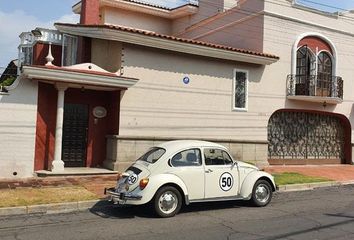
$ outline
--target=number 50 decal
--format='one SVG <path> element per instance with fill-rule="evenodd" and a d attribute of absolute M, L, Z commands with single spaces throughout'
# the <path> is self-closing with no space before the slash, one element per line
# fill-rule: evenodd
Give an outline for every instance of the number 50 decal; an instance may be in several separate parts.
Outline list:
<path fill-rule="evenodd" d="M 233 179 L 232 175 L 230 173 L 226 172 L 222 174 L 219 180 L 219 184 L 220 188 L 224 191 L 228 191 L 232 188 L 234 180 Z"/>

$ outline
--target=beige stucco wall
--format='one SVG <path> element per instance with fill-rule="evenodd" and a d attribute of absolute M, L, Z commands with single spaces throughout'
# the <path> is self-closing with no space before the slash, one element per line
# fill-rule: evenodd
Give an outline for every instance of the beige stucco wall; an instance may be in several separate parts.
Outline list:
<path fill-rule="evenodd" d="M 354 110 L 353 106 L 354 100 L 354 94 L 352 90 L 354 87 L 352 79 L 354 72 L 354 35 L 346 34 L 335 31 L 340 30 L 354 32 L 353 25 L 343 19 L 290 7 L 291 5 L 288 1 L 282 0 L 280 5 L 271 3 L 274 1 L 266 1 L 266 9 L 274 13 L 283 15 L 297 19 L 301 21 L 305 20 L 311 22 L 311 25 L 294 20 L 287 19 L 277 16 L 271 16 L 266 14 L 264 22 L 264 51 L 273 53 L 281 58 L 278 62 L 267 67 L 264 72 L 262 81 L 259 85 L 262 90 L 262 94 L 267 97 L 263 99 L 264 103 L 264 110 L 268 116 L 278 109 L 285 108 L 304 109 L 333 112 L 343 114 L 350 120 L 352 127 L 354 126 Z M 303 33 L 320 33 L 332 41 L 337 51 L 337 71 L 336 75 L 342 77 L 344 81 L 344 98 L 343 103 L 332 105 L 323 106 L 323 103 L 314 103 L 290 100 L 286 100 L 286 76 L 291 73 L 291 59 L 293 46 L 297 38 Z M 352 143 L 354 138 L 354 133 L 352 130 Z M 322 26 L 323 25 L 334 29 L 328 29 Z"/>
<path fill-rule="evenodd" d="M 111 41 L 99 39 L 92 39 L 91 52 L 91 62 L 110 72 L 115 72 L 119 71 L 121 66 L 122 44 L 119 42 L 115 41 Z"/>
<path fill-rule="evenodd" d="M 19 84 L 16 89 L 12 90 L 9 95 L 0 95 L 0 174 L 0 178 L 18 178 L 33 177 L 34 161 L 35 137 L 36 129 L 38 88 L 36 83 L 26 80 L 22 80 Z M 17 175 L 13 175 L 16 171 Z"/>
<path fill-rule="evenodd" d="M 136 85 L 125 92 L 121 101 L 120 135 L 137 136 L 182 137 L 230 139 L 239 140 L 266 140 L 266 129 L 268 118 L 263 114 L 262 103 L 258 96 L 262 89 L 258 87 L 265 67 L 260 66 L 192 56 L 128 45 L 124 45 L 124 76 L 136 77 L 140 80 Z M 247 112 L 234 111 L 232 107 L 233 91 L 233 73 L 235 68 L 249 70 L 250 74 L 249 90 L 249 108 Z M 190 84 L 184 84 L 183 80 L 187 75 L 190 79 Z"/>
<path fill-rule="evenodd" d="M 108 7 L 101 9 L 102 23 L 109 24 L 123 26 L 151 31 L 157 32 L 163 34 L 171 34 L 171 21 L 167 19 L 155 16 L 142 13 L 138 13 L 126 10 L 112 8 Z"/>
<path fill-rule="evenodd" d="M 264 2 L 257 0 L 249 0 L 241 2 L 242 11 L 236 11 L 231 9 L 222 13 L 205 21 L 200 22 L 189 28 L 177 32 L 178 36 L 206 42 L 209 42 L 237 48 L 247 49 L 262 52 L 263 50 L 263 15 L 261 14 L 264 8 Z"/>
<path fill-rule="evenodd" d="M 214 1 L 206 0 L 199 0 L 198 8 L 198 12 L 197 13 L 190 16 L 188 16 L 176 19 L 172 21 L 172 33 L 173 35 L 177 35 L 178 33 L 182 32 L 187 28 L 199 22 L 209 18 L 210 17 L 214 16 L 223 11 L 224 5 L 224 4 L 223 0 L 212 0 Z"/>

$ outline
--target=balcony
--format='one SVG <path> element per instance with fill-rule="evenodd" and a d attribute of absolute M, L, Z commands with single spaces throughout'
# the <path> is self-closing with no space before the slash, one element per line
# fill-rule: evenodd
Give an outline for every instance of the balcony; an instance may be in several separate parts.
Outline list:
<path fill-rule="evenodd" d="M 342 78 L 337 76 L 319 75 L 287 75 L 287 99 L 306 101 L 313 102 L 317 102 L 325 104 L 337 104 L 343 102 L 343 82 Z"/>

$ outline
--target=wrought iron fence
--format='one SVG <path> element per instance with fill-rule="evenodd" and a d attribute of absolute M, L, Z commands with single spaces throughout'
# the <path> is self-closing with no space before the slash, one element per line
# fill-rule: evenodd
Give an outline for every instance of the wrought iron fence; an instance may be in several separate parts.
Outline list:
<path fill-rule="evenodd" d="M 287 96 L 308 96 L 327 97 L 338 98 L 343 99 L 343 79 L 337 76 L 315 75 L 287 75 Z"/>

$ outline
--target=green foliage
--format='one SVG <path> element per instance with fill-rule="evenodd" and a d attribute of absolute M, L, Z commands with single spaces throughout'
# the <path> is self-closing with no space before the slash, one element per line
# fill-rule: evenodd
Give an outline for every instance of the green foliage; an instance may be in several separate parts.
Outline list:
<path fill-rule="evenodd" d="M 333 181 L 333 180 L 321 177 L 315 177 L 303 175 L 298 173 L 290 172 L 286 172 L 282 173 L 279 173 L 273 174 L 277 186 L 281 185 L 294 184 L 313 183 L 320 182 L 324 182 Z"/>
<path fill-rule="evenodd" d="M 13 83 L 16 79 L 16 77 L 14 76 L 8 76 L 4 81 L 0 83 L 0 86 L 9 86 L 13 84 Z"/>

